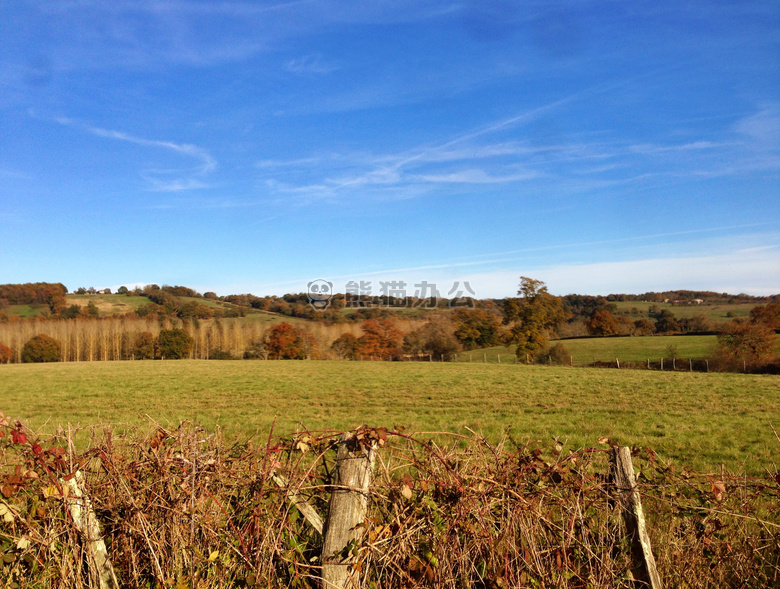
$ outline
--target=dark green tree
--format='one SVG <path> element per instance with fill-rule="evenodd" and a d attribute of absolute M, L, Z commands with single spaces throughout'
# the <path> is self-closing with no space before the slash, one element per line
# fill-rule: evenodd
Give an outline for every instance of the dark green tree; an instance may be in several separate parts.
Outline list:
<path fill-rule="evenodd" d="M 75 319 L 81 315 L 81 306 L 77 305 L 78 304 L 74 304 L 63 309 L 60 313 L 60 317 L 64 319 Z"/>
<path fill-rule="evenodd" d="M 99 318 L 99 310 L 97 306 L 93 301 L 89 301 L 89 302 L 86 308 L 86 313 L 88 317 L 95 318 Z"/>
<path fill-rule="evenodd" d="M 657 333 L 675 333 L 680 331 L 680 327 L 679 323 L 671 311 L 665 309 L 656 315 L 656 319 L 655 324 Z"/>
<path fill-rule="evenodd" d="M 521 277 L 520 287 L 518 291 L 519 298 L 507 298 L 504 303 L 504 323 L 510 327 L 505 340 L 507 344 L 516 346 L 516 355 L 520 358 L 524 358 L 527 354 L 532 356 L 545 348 L 549 337 L 549 333 L 569 317 L 564 310 L 560 299 L 550 294 L 544 282 L 526 277 Z"/>
<path fill-rule="evenodd" d="M 53 338 L 44 334 L 39 334 L 30 339 L 24 346 L 22 350 L 22 362 L 29 363 L 52 362 L 60 361 L 61 357 L 61 349 L 60 342 Z"/>
<path fill-rule="evenodd" d="M 180 359 L 189 357 L 193 347 L 193 339 L 186 331 L 180 328 L 175 328 L 171 329 L 164 329 L 160 331 L 158 338 L 160 357 L 167 359 Z"/>

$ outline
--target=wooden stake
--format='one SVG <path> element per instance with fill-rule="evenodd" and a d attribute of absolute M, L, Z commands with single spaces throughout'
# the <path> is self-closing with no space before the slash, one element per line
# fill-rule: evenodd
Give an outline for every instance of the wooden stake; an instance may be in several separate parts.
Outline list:
<path fill-rule="evenodd" d="M 324 526 L 323 520 L 313 507 L 309 504 L 305 498 L 299 495 L 290 487 L 289 482 L 285 477 L 278 475 L 274 472 L 270 476 L 276 484 L 281 488 L 286 490 L 288 498 L 293 505 L 297 508 L 311 526 L 322 536 Z"/>
<path fill-rule="evenodd" d="M 322 555 L 322 571 L 323 589 L 359 589 L 360 572 L 349 565 L 357 562 L 357 552 L 363 533 L 363 529 L 368 503 L 368 496 L 375 456 L 375 448 L 361 445 L 355 438 L 349 439 L 346 433 L 341 438 L 338 450 L 334 485 L 329 504 L 329 512 L 325 528 Z"/>
<path fill-rule="evenodd" d="M 649 537 L 646 531 L 645 520 L 639 492 L 637 488 L 632 464 L 630 447 L 613 447 L 612 452 L 612 476 L 619 493 L 621 506 L 624 520 L 630 540 L 631 546 L 634 575 L 639 587 L 650 589 L 662 589 L 661 579 L 657 571 Z"/>
<path fill-rule="evenodd" d="M 100 580 L 100 589 L 113 589 L 119 587 L 101 532 L 99 523 L 93 510 L 89 499 L 84 490 L 84 475 L 78 470 L 69 481 L 62 481 L 67 490 L 66 503 L 74 523 L 86 543 L 88 553 Z"/>

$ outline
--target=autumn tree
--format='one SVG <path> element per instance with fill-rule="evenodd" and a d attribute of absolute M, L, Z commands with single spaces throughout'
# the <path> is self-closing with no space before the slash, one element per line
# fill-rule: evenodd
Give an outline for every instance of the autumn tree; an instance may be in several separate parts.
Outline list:
<path fill-rule="evenodd" d="M 394 357 L 400 356 L 401 352 L 401 339 L 403 335 L 392 320 L 387 318 L 380 319 L 369 319 L 363 322 L 362 327 L 364 335 L 358 338 L 358 352 L 363 357 L 376 357 L 381 358 L 389 356 Z"/>
<path fill-rule="evenodd" d="M 773 302 L 766 305 L 755 306 L 750 312 L 750 321 L 753 323 L 762 324 L 775 331 L 780 330 L 780 302 Z"/>
<path fill-rule="evenodd" d="M 3 344 L 0 344 L 0 364 L 6 364 L 10 362 L 13 357 L 13 352 L 11 348 Z"/>
<path fill-rule="evenodd" d="M 135 359 L 154 359 L 156 355 L 157 339 L 150 331 L 144 331 L 137 334 L 134 340 L 133 351 L 133 355 Z"/>
<path fill-rule="evenodd" d="M 59 341 L 51 337 L 44 334 L 38 334 L 25 343 L 22 352 L 22 362 L 29 363 L 54 362 L 61 360 L 61 346 Z"/>
<path fill-rule="evenodd" d="M 506 299 L 504 303 L 504 323 L 510 327 L 505 340 L 507 344 L 516 346 L 516 355 L 520 358 L 527 354 L 534 355 L 545 348 L 549 337 L 549 332 L 555 328 L 568 318 L 559 298 L 549 294 L 544 282 L 526 277 L 522 277 L 518 293 L 519 297 Z"/>
<path fill-rule="evenodd" d="M 619 333 L 619 326 L 617 321 L 611 313 L 607 310 L 594 311 L 589 321 L 586 323 L 586 327 L 590 335 L 601 337 L 615 335 Z"/>
<path fill-rule="evenodd" d="M 345 333 L 340 336 L 331 344 L 331 348 L 337 355 L 341 359 L 356 360 L 359 346 L 357 337 L 350 333 Z"/>
<path fill-rule="evenodd" d="M 727 323 L 718 336 L 718 355 L 725 356 L 733 361 L 751 363 L 763 360 L 771 355 L 776 344 L 776 336 L 774 330 L 761 323 L 737 319 Z"/>
<path fill-rule="evenodd" d="M 500 318 L 494 314 L 481 309 L 458 308 L 453 313 L 453 318 L 457 326 L 453 334 L 466 350 L 488 347 L 498 344 L 500 334 Z"/>
<path fill-rule="evenodd" d="M 404 348 L 410 353 L 418 354 L 422 353 L 430 355 L 435 360 L 451 360 L 461 349 L 460 343 L 453 333 L 452 326 L 448 321 L 442 318 L 433 318 L 422 327 L 408 334 L 404 339 Z"/>
<path fill-rule="evenodd" d="M 180 328 L 173 328 L 171 329 L 165 329 L 161 330 L 158 336 L 158 342 L 160 355 L 164 358 L 169 359 L 180 359 L 189 357 L 193 347 L 194 342 L 192 337 L 184 330 Z"/>
<path fill-rule="evenodd" d="M 213 316 L 213 312 L 211 308 L 206 305 L 194 301 L 190 301 L 183 304 L 179 309 L 177 314 L 182 319 L 208 319 Z"/>
<path fill-rule="evenodd" d="M 320 350 L 319 345 L 313 335 L 305 329 L 296 328 L 290 322 L 283 322 L 273 326 L 270 330 L 267 347 L 269 357 L 273 359 L 298 359 L 317 358 L 320 354 Z"/>
<path fill-rule="evenodd" d="M 652 335 L 655 331 L 655 327 L 652 322 L 647 319 L 644 318 L 634 321 L 633 327 L 633 331 L 635 335 L 642 336 Z"/>
<path fill-rule="evenodd" d="M 678 323 L 684 332 L 693 333 L 701 333 L 710 331 L 712 328 L 712 322 L 706 315 L 696 315 L 691 317 L 678 319 Z"/>

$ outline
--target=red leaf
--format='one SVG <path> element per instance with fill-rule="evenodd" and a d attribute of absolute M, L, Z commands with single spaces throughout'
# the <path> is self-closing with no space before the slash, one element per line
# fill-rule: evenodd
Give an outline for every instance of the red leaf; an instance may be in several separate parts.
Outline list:
<path fill-rule="evenodd" d="M 35 455 L 38 456 L 42 453 L 42 448 L 39 444 L 35 443 L 32 447 L 32 450 Z"/>

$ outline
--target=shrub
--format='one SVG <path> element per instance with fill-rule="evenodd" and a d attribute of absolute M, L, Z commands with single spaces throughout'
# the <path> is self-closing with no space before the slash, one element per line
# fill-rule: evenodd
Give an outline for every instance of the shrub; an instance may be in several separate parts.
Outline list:
<path fill-rule="evenodd" d="M 539 356 L 538 361 L 541 364 L 566 365 L 570 365 L 571 361 L 571 354 L 567 347 L 562 343 L 557 343 L 551 347 L 543 354 Z"/>
<path fill-rule="evenodd" d="M 61 347 L 59 341 L 53 338 L 43 334 L 39 334 L 30 339 L 24 346 L 22 352 L 22 362 L 29 363 L 52 362 L 60 361 L 61 357 Z"/>
<path fill-rule="evenodd" d="M 5 364 L 10 362 L 13 356 L 13 352 L 11 348 L 3 344 L 0 344 L 0 364 Z"/>

